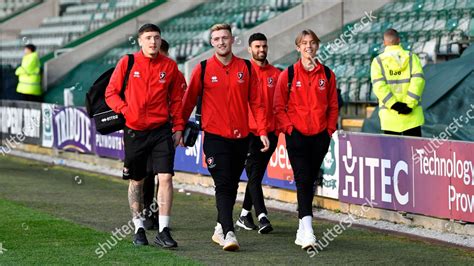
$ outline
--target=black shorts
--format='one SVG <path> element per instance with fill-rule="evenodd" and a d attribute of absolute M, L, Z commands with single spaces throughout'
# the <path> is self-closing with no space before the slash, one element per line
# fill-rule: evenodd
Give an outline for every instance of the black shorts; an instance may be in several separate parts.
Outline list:
<path fill-rule="evenodd" d="M 134 130 L 127 127 L 124 128 L 124 145 L 125 153 L 124 166 L 128 171 L 123 170 L 123 179 L 141 180 L 147 176 L 147 165 L 149 162 L 149 158 L 151 158 L 151 168 L 155 174 L 158 173 L 166 173 L 174 175 L 174 163 L 175 149 L 172 137 L 172 131 L 170 123 L 167 123 L 162 126 L 155 129 L 143 131 Z"/>

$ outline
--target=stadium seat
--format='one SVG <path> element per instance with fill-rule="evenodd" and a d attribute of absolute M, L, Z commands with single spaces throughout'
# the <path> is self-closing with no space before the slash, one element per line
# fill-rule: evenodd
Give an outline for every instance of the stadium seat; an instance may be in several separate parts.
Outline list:
<path fill-rule="evenodd" d="M 37 50 L 41 57 L 64 45 L 83 36 L 88 33 L 106 25 L 118 18 L 126 14 L 151 2 L 151 0 L 117 0 L 108 2 L 104 2 L 99 0 L 88 1 L 80 0 L 61 0 L 59 3 L 65 7 L 63 12 L 60 16 L 44 18 L 40 27 L 31 29 L 23 29 L 20 33 L 19 40 L 26 39 L 37 46 Z M 18 41 L 16 46 L 11 46 L 4 52 L 17 55 L 16 60 L 9 60 L 8 64 L 14 66 L 20 63 L 22 54 L 13 53 L 13 51 L 22 50 L 23 41 Z M 37 2 L 32 0 L 14 0 L 14 3 L 24 3 L 20 6 Z M 11 2 L 0 3 L 0 11 L 4 5 L 11 6 Z M 1 49 L 7 46 L 0 44 Z"/>
<path fill-rule="evenodd" d="M 372 93 L 367 93 L 367 88 L 362 80 L 370 77 L 370 72 L 354 66 L 360 63 L 359 58 L 364 55 L 369 57 L 368 62 L 362 63 L 369 65 L 372 58 L 383 51 L 381 35 L 385 29 L 394 28 L 398 30 L 403 41 L 402 46 L 420 55 L 421 63 L 426 64 L 437 60 L 437 53 L 449 55 L 459 55 L 461 51 L 460 43 L 468 36 L 474 37 L 474 21 L 472 17 L 474 10 L 474 0 L 413 0 L 386 3 L 377 13 L 377 20 L 373 22 L 371 26 L 359 32 L 345 48 L 337 50 L 334 54 L 324 53 L 326 62 L 331 62 L 334 71 L 338 79 L 350 80 L 349 85 L 344 82 L 337 82 L 345 88 L 345 94 L 348 100 L 366 101 L 373 101 Z M 350 24 L 343 25 L 342 32 L 349 29 Z M 286 57 L 276 63 L 287 64 Z M 353 90 L 357 83 L 361 87 L 357 90 Z M 320 45 L 324 50 L 325 43 Z M 356 78 L 357 82 L 351 79 Z"/>
<path fill-rule="evenodd" d="M 474 19 L 471 19 L 470 24 L 469 36 L 474 37 Z"/>

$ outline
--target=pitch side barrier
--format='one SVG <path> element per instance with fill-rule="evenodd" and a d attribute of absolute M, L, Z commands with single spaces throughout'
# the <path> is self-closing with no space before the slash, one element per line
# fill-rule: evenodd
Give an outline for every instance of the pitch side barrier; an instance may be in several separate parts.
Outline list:
<path fill-rule="evenodd" d="M 474 143 L 437 139 L 401 137 L 360 133 L 346 132 L 340 131 L 333 135 L 330 147 L 322 165 L 323 177 L 321 184 L 317 188 L 317 195 L 349 204 L 362 205 L 369 201 L 374 208 L 411 213 L 440 218 L 445 218 L 474 224 Z M 88 118 L 84 108 L 56 106 L 57 105 L 3 100 L 0 106 L 0 131 L 2 139 L 0 154 L 5 157 L 12 150 L 24 143 L 55 149 L 95 155 L 108 158 L 123 160 L 124 156 L 121 131 L 106 136 L 98 134 L 95 130 L 93 121 Z M 285 138 L 281 134 L 277 148 L 270 161 L 263 181 L 264 185 L 291 190 L 295 190 L 293 175 L 285 145 Z M 209 175 L 202 149 L 202 133 L 192 148 L 177 147 L 174 170 Z M 241 179 L 248 180 L 244 172 Z"/>

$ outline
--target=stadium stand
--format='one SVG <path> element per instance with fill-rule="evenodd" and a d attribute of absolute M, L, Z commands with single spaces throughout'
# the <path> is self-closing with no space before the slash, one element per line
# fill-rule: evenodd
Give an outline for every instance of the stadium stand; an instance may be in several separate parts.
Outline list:
<path fill-rule="evenodd" d="M 387 4 L 375 15 L 377 19 L 350 36 L 351 40 L 340 49 L 333 49 L 336 38 L 347 38 L 341 34 L 349 32 L 354 23 L 347 24 L 341 30 L 323 38 L 324 43 L 318 53 L 318 58 L 335 72 L 338 79 L 338 86 L 341 90 L 344 101 L 352 103 L 375 103 L 376 99 L 370 88 L 370 66 L 372 59 L 382 50 L 381 32 L 390 27 L 397 29 L 402 35 L 402 46 L 419 55 L 424 64 L 438 62 L 440 56 L 450 56 L 459 57 L 463 50 L 474 36 L 474 21 L 472 17 L 474 10 L 474 0 L 446 1 L 423 0 L 407 2 L 396 2 Z M 296 61 L 297 55 L 294 51 L 277 62 L 279 66 L 286 67 Z"/>
<path fill-rule="evenodd" d="M 178 62 L 180 69 L 185 61 L 209 49 L 209 29 L 214 23 L 225 22 L 232 24 L 234 33 L 237 34 L 241 31 L 255 26 L 300 3 L 302 0 L 254 0 L 236 1 L 226 0 L 224 1 L 212 1 L 204 3 L 187 12 L 181 14 L 160 24 L 163 36 L 170 44 L 170 56 Z M 135 38 L 131 36 L 129 40 L 90 60 L 83 62 L 52 87 L 45 96 L 45 100 L 49 102 L 63 103 L 63 88 L 71 88 L 74 95 L 74 105 L 84 105 L 84 96 L 87 89 L 91 85 L 98 74 L 115 65 L 122 55 L 139 50 Z"/>
<path fill-rule="evenodd" d="M 60 6 L 61 12 L 60 16 L 54 17 L 46 17 L 39 28 L 23 29 L 16 40 L 3 41 L 0 45 L 0 55 L 3 65 L 8 65 L 15 66 L 19 64 L 23 53 L 22 48 L 24 44 L 28 42 L 36 45 L 39 55 L 43 56 L 99 28 L 104 26 L 121 17 L 139 8 L 152 2 L 151 0 L 118 0 L 103 2 L 105 1 L 89 1 L 81 0 L 77 1 L 65 0 L 60 0 Z"/>
<path fill-rule="evenodd" d="M 38 0 L 4 0 L 0 2 L 0 22 L 4 22 L 2 21 L 9 18 L 9 17 L 14 15 L 36 4 L 42 2 Z"/>

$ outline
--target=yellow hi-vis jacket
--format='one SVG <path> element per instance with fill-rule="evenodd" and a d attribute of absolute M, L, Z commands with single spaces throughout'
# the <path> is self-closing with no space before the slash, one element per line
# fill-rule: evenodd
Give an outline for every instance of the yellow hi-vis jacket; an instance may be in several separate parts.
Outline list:
<path fill-rule="evenodd" d="M 15 73 L 19 78 L 19 82 L 17 88 L 17 93 L 39 96 L 42 94 L 41 86 L 40 81 L 41 83 L 40 68 L 40 62 L 38 54 L 35 52 L 31 52 L 33 53 L 28 54 L 23 57 L 21 65 L 17 68 Z"/>
<path fill-rule="evenodd" d="M 425 84 L 423 70 L 418 57 L 410 52 L 405 50 L 399 45 L 386 46 L 383 53 L 379 55 L 372 61 L 371 68 L 371 79 L 373 86 L 373 91 L 379 101 L 379 114 L 381 125 L 381 129 L 396 132 L 402 132 L 420 126 L 424 124 L 424 117 L 421 105 L 421 98 Z M 392 105 L 397 102 L 405 103 L 414 110 L 406 115 L 400 114 L 396 111 L 391 109 Z"/>

